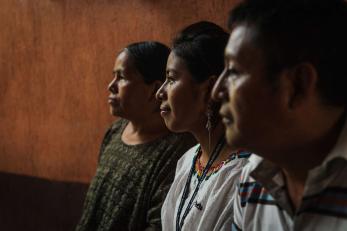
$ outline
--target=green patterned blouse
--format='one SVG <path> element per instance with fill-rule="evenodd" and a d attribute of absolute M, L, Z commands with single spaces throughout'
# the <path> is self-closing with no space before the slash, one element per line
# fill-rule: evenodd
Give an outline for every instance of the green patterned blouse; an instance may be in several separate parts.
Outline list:
<path fill-rule="evenodd" d="M 174 178 L 177 160 L 191 147 L 196 143 L 193 137 L 188 134 L 180 134 L 170 133 L 164 137 L 148 143 L 136 145 L 128 145 L 121 141 L 121 135 L 127 123 L 125 119 L 120 119 L 112 125 L 106 134 L 101 147 L 99 163 L 96 173 L 91 183 L 86 197 L 82 216 L 76 230 L 79 231 L 86 230 L 90 231 L 123 230 L 161 230 L 160 211 L 163 202 Z"/>

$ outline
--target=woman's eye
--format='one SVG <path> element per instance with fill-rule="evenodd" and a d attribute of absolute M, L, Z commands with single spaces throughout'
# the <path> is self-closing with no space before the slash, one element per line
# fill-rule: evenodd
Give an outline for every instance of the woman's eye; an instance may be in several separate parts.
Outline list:
<path fill-rule="evenodd" d="M 125 78 L 123 75 L 119 74 L 117 76 L 118 81 L 119 80 L 124 80 Z"/>

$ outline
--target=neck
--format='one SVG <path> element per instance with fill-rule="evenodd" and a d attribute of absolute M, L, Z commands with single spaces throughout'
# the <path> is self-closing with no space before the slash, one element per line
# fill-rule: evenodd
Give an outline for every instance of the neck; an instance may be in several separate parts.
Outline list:
<path fill-rule="evenodd" d="M 146 118 L 129 120 L 129 122 L 123 132 L 122 137 L 123 142 L 127 143 L 128 144 L 140 144 L 152 141 L 169 133 L 169 131 L 166 127 L 164 122 L 158 114 L 159 113 L 153 113 L 153 115 L 149 116 Z"/>
<path fill-rule="evenodd" d="M 224 136 L 224 127 L 222 123 L 218 123 L 216 127 L 212 130 L 210 136 L 208 133 L 207 129 L 204 127 L 199 130 L 195 131 L 192 132 L 194 136 L 198 142 L 200 144 L 202 153 L 201 154 L 200 159 L 200 163 L 205 167 L 207 163 L 210 158 L 213 151 L 216 146 L 221 138 Z M 231 151 L 229 147 L 225 146 L 221 151 L 218 156 L 214 163 L 217 163 L 226 159 L 227 159 L 230 154 Z"/>
<path fill-rule="evenodd" d="M 322 139 L 318 140 L 311 145 L 301 149 L 300 151 L 294 152 L 296 157 L 300 157 L 300 160 L 296 159 L 292 159 L 282 164 L 282 170 L 284 174 L 287 184 L 288 193 L 292 203 L 295 209 L 299 207 L 304 193 L 304 189 L 307 178 L 309 171 L 322 163 L 336 142 L 339 132 L 335 132 L 327 136 L 323 136 Z"/>
<path fill-rule="evenodd" d="M 315 139 L 311 140 L 302 145 L 290 150 L 290 152 L 283 153 L 283 156 L 288 157 L 276 163 L 281 167 L 285 177 L 287 184 L 289 196 L 292 202 L 295 209 L 299 207 L 301 202 L 304 191 L 305 184 L 310 170 L 320 165 L 335 146 L 344 124 L 345 117 L 343 114 L 340 118 L 336 119 L 332 126 L 328 129 Z M 300 160 L 297 160 L 299 156 Z"/>
<path fill-rule="evenodd" d="M 278 161 L 278 165 L 294 178 L 304 180 L 309 170 L 310 170 L 321 164 L 334 147 L 335 146 L 344 124 L 345 117 L 343 116 L 340 118 L 336 119 L 334 123 L 327 129 L 319 135 L 312 139 L 285 152 L 280 156 L 286 157 L 282 161 Z M 298 157 L 300 157 L 300 161 L 298 161 Z"/>

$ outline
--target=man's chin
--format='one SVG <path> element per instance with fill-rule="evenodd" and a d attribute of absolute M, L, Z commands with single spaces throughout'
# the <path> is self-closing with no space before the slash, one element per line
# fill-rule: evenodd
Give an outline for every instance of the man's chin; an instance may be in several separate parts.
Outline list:
<path fill-rule="evenodd" d="M 234 132 L 230 131 L 227 128 L 226 132 L 225 137 L 226 135 L 226 141 L 228 145 L 229 146 L 233 149 L 239 149 L 241 145 L 240 146 L 240 141 L 237 136 L 236 136 Z"/>
<path fill-rule="evenodd" d="M 236 145 L 234 141 L 235 140 L 233 140 L 228 137 L 226 139 L 228 146 L 232 148 L 234 150 L 235 148 L 236 150 L 238 145 Z"/>
<path fill-rule="evenodd" d="M 227 143 L 230 145 L 233 143 L 233 139 L 234 139 L 232 131 L 229 130 L 231 129 L 226 128 L 225 135 Z"/>

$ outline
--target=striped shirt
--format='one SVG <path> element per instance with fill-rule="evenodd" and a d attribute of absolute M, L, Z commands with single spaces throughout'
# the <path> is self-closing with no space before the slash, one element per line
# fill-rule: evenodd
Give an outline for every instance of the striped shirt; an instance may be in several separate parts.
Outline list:
<path fill-rule="evenodd" d="M 303 198 L 299 208 L 294 211 L 289 199 L 284 178 L 280 168 L 256 155 L 252 155 L 249 159 L 249 163 L 243 169 L 241 175 L 240 183 L 236 193 L 234 204 L 234 221 L 232 226 L 232 230 L 249 230 L 256 231 L 261 230 L 292 231 L 313 230 L 318 231 L 322 230 L 347 231 L 347 127 L 346 124 L 335 146 L 327 156 L 321 165 L 310 170 L 306 182 Z"/>

